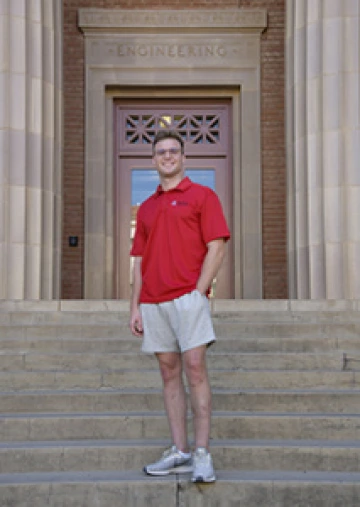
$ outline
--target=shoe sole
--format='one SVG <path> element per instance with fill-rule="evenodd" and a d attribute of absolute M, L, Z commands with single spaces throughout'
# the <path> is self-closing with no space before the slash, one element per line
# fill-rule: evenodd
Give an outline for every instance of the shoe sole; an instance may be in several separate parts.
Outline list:
<path fill-rule="evenodd" d="M 193 471 L 193 467 L 188 465 L 179 465 L 181 466 L 174 467 L 170 469 L 162 471 L 149 471 L 146 466 L 145 468 L 144 466 L 143 470 L 147 475 L 154 476 L 164 476 L 172 474 L 175 474 L 180 473 L 178 474 L 186 473 L 190 473 Z"/>
<path fill-rule="evenodd" d="M 199 477 L 192 478 L 192 482 L 195 483 L 212 483 L 216 481 L 216 480 L 215 476 L 209 477 L 210 478 L 205 478 L 201 476 L 197 476 Z"/>

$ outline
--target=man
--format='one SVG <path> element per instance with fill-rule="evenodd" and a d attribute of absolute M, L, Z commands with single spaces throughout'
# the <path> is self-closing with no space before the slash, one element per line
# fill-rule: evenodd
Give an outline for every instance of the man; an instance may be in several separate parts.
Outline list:
<path fill-rule="evenodd" d="M 153 141 L 153 162 L 159 174 L 160 183 L 155 193 L 140 206 L 137 217 L 137 225 L 131 255 L 135 257 L 133 275 L 133 291 L 130 310 L 130 327 L 133 334 L 143 338 L 142 350 L 146 353 L 154 353 L 157 358 L 163 383 L 164 401 L 173 443 L 172 447 L 164 453 L 160 460 L 143 468 L 148 475 L 163 475 L 193 471 L 192 482 L 212 482 L 216 480 L 209 448 L 211 409 L 211 394 L 206 365 L 206 349 L 215 339 L 207 296 L 212 282 L 220 267 L 225 253 L 225 243 L 230 236 L 218 197 L 207 187 L 193 183 L 185 176 L 184 161 L 184 141 L 176 131 L 160 130 Z M 195 452 L 191 455 L 187 436 L 186 421 L 187 416 L 186 395 L 183 380 L 183 370 L 187 378 L 194 424 Z"/>

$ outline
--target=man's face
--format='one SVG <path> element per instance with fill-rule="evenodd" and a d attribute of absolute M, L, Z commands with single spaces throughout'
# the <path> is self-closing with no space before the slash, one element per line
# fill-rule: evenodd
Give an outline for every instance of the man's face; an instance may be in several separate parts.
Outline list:
<path fill-rule="evenodd" d="M 153 162 L 157 169 L 161 178 L 170 178 L 178 175 L 182 176 L 184 172 L 183 163 L 185 159 L 184 155 L 181 152 L 181 144 L 175 139 L 169 138 L 158 142 L 155 146 L 153 158 Z"/>

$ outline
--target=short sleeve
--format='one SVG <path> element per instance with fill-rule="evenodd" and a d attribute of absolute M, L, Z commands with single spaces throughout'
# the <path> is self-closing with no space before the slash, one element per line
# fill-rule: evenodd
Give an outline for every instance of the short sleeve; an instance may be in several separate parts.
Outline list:
<path fill-rule="evenodd" d="M 206 244 L 213 240 L 222 238 L 227 241 L 230 237 L 230 233 L 223 211 L 221 203 L 216 193 L 210 189 L 207 189 L 206 195 L 201 208 L 201 225 L 202 235 Z"/>

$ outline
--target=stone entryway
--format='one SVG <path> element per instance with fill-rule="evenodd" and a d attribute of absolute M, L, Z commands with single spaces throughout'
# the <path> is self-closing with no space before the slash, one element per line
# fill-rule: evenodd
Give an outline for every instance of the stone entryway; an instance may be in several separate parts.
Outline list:
<path fill-rule="evenodd" d="M 260 35 L 266 26 L 266 11 L 234 9 L 175 11 L 164 10 L 146 11 L 79 9 L 79 26 L 85 35 L 86 115 L 85 216 L 85 262 L 84 297 L 90 299 L 112 298 L 117 289 L 114 285 L 115 240 L 113 176 L 114 172 L 113 118 L 114 100 L 130 100 L 189 99 L 196 101 L 207 99 L 211 101 L 226 100 L 230 103 L 231 131 L 228 142 L 232 156 L 230 172 L 232 176 L 230 212 L 233 226 L 232 249 L 232 298 L 258 299 L 262 297 L 262 208 L 260 106 Z"/>
<path fill-rule="evenodd" d="M 154 192 L 158 182 L 158 177 L 152 162 L 152 141 L 157 131 L 163 128 L 171 128 L 177 130 L 184 140 L 186 159 L 186 175 L 196 182 L 210 187 L 219 195 L 229 227 L 232 229 L 232 156 L 229 141 L 230 117 L 230 108 L 231 104 L 229 100 L 199 100 L 195 102 L 190 99 L 175 99 L 171 100 L 142 101 L 115 100 L 114 113 L 115 137 L 114 141 L 115 153 L 115 197 L 115 211 L 114 298 L 126 299 L 130 297 L 130 287 L 129 270 L 130 266 L 129 251 L 136 224 L 136 215 L 139 205 Z M 225 261 L 213 287 L 213 295 L 219 298 L 233 298 L 233 250 L 230 242 Z"/>

